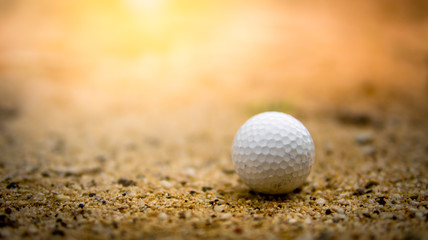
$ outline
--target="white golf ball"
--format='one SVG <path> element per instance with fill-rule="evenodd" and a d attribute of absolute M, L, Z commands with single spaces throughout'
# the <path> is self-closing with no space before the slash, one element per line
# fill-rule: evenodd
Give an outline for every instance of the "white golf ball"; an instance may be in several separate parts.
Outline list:
<path fill-rule="evenodd" d="M 289 192 L 297 188 L 302 185 L 309 174 L 314 161 L 315 154 L 313 141 L 309 132 L 302 123 L 290 115 L 278 112 L 266 112 L 254 116 L 245 122 L 238 131 L 234 139 L 232 150 L 232 158 L 235 169 L 237 173 L 243 182 L 255 191 L 268 194 L 281 194 Z"/>

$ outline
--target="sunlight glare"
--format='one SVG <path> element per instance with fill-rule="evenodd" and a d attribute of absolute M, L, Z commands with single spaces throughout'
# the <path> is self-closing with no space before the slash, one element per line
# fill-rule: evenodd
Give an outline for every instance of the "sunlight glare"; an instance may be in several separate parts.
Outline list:
<path fill-rule="evenodd" d="M 167 1 L 168 0 L 124 0 L 125 5 L 131 9 L 131 10 L 143 12 L 150 12 L 154 11 L 159 10 L 163 7 L 164 7 Z"/>

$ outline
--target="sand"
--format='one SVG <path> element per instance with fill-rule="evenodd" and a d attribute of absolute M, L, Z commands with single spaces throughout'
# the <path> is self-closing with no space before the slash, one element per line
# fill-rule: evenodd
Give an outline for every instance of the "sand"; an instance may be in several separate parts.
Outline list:
<path fill-rule="evenodd" d="M 254 113 L 241 105 L 229 106 L 223 103 L 194 103 L 160 113 L 156 111 L 133 106 L 132 101 L 120 103 L 123 109 L 115 109 L 108 99 L 92 104 L 105 110 L 95 110 L 88 106 L 63 103 L 61 108 L 51 101 L 40 100 L 34 110 L 23 112 L 19 109 L 2 109 L 2 125 L 0 139 L 1 160 L 0 237 L 7 239 L 43 239 L 57 237 L 72 239 L 133 239 L 138 238 L 161 239 L 231 239 L 235 238 L 254 239 L 383 239 L 387 238 L 410 239 L 426 239 L 428 226 L 427 159 L 428 143 L 426 117 L 422 114 L 381 114 L 377 111 L 353 112 L 302 109 L 289 111 L 306 125 L 314 138 L 316 149 L 316 160 L 312 172 L 304 186 L 287 195 L 264 195 L 253 192 L 241 182 L 234 171 L 230 155 L 233 136 L 241 124 Z M 256 108 L 256 110 L 280 110 L 277 103 Z M 67 94 L 52 91 L 66 99 L 72 99 Z"/>

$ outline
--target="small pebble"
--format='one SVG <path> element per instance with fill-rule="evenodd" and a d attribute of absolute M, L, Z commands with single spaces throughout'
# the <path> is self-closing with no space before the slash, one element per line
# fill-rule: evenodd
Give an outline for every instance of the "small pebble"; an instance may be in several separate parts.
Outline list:
<path fill-rule="evenodd" d="M 12 213 L 12 209 L 8 207 L 5 209 L 5 213 L 7 214 L 11 214 Z"/>
<path fill-rule="evenodd" d="M 335 209 L 337 213 L 342 214 L 346 213 L 345 212 L 344 209 L 340 207 L 336 207 Z"/>
<path fill-rule="evenodd" d="M 12 182 L 8 184 L 6 188 L 9 189 L 11 189 L 20 188 L 19 184 L 16 182 Z"/>
<path fill-rule="evenodd" d="M 171 188 L 172 186 L 173 185 L 169 182 L 165 180 L 163 180 L 160 182 L 162 186 L 163 187 L 167 189 Z"/>
<path fill-rule="evenodd" d="M 379 183 L 375 181 L 369 181 L 365 186 L 366 189 L 373 188 L 371 187 L 375 186 L 379 185 Z"/>
<path fill-rule="evenodd" d="M 135 186 L 138 184 L 133 180 L 122 178 L 121 177 L 118 181 L 118 185 L 119 184 L 125 187 L 131 186 Z"/>
<path fill-rule="evenodd" d="M 55 196 L 56 199 L 61 201 L 65 201 L 70 200 L 70 197 L 62 194 L 59 194 Z"/>
<path fill-rule="evenodd" d="M 241 227 L 236 227 L 234 230 L 235 233 L 240 234 L 244 231 L 243 230 Z"/>
<path fill-rule="evenodd" d="M 204 192 L 209 191 L 213 189 L 212 187 L 204 186 L 202 188 L 203 193 Z"/>
<path fill-rule="evenodd" d="M 355 138 L 356 143 L 359 145 L 365 145 L 373 142 L 373 138 L 372 134 L 368 133 L 362 133 L 358 134 Z"/>
<path fill-rule="evenodd" d="M 186 217 L 186 212 L 182 211 L 178 213 L 178 215 L 179 219 L 185 219 Z"/>
<path fill-rule="evenodd" d="M 224 211 L 224 206 L 220 205 L 216 205 L 214 208 L 215 211 L 220 212 Z"/>
<path fill-rule="evenodd" d="M 316 201 L 317 204 L 323 206 L 325 203 L 326 205 L 326 200 L 323 198 L 318 198 Z"/>
<path fill-rule="evenodd" d="M 378 197 L 377 199 L 376 197 L 376 202 L 381 205 L 385 205 L 386 203 L 385 199 L 384 201 L 385 197 Z"/>
<path fill-rule="evenodd" d="M 163 220 L 167 220 L 168 219 L 168 215 L 165 213 L 159 213 L 157 216 L 158 219 Z"/>
<path fill-rule="evenodd" d="M 287 221 L 291 224 L 297 223 L 298 222 L 297 219 L 293 218 L 291 219 L 290 219 Z"/>
<path fill-rule="evenodd" d="M 222 172 L 226 174 L 230 175 L 235 173 L 235 170 L 233 169 L 222 169 Z"/>
<path fill-rule="evenodd" d="M 182 173 L 187 176 L 190 177 L 194 177 L 196 174 L 196 170 L 193 168 L 186 168 Z"/>
<path fill-rule="evenodd" d="M 312 223 L 312 219 L 308 217 L 308 219 L 307 217 L 304 221 L 305 224 L 311 224 Z"/>
<path fill-rule="evenodd" d="M 293 193 L 297 193 L 295 194 L 302 192 L 302 188 L 301 189 L 300 187 L 295 189 L 294 188 Z"/>
<path fill-rule="evenodd" d="M 410 199 L 414 200 L 418 199 L 418 195 L 414 195 L 410 196 Z"/>
<path fill-rule="evenodd" d="M 364 126 L 369 124 L 373 122 L 373 120 L 371 116 L 366 113 L 360 112 L 359 113 L 353 112 L 340 112 L 337 116 L 337 118 L 341 123 L 346 124 L 361 126 Z"/>
<path fill-rule="evenodd" d="M 360 188 L 356 189 L 356 191 L 354 192 L 354 196 L 355 195 L 359 196 L 364 194 L 364 190 Z"/>
<path fill-rule="evenodd" d="M 52 231 L 52 235 L 65 236 L 65 235 L 64 231 L 63 231 L 59 229 L 56 229 Z"/>

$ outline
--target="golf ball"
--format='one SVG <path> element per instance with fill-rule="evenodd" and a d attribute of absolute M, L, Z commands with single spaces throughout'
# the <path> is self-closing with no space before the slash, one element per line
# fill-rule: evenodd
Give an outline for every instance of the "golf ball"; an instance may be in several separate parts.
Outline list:
<path fill-rule="evenodd" d="M 281 194 L 289 192 L 302 185 L 309 174 L 314 161 L 315 154 L 313 141 L 309 132 L 303 124 L 293 117 L 287 114 L 278 112 L 265 112 L 254 116 L 245 122 L 238 131 L 234 139 L 232 150 L 232 158 L 235 169 L 237 173 L 243 182 L 255 191 L 268 194 Z"/>

